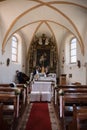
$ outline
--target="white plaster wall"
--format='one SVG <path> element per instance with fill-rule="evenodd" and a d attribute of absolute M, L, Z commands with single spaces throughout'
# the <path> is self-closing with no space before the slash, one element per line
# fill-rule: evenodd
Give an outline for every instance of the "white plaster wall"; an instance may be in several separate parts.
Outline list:
<path fill-rule="evenodd" d="M 81 49 L 79 44 L 77 44 L 77 49 L 78 47 L 77 52 L 77 60 L 80 60 L 81 65 L 80 69 L 77 65 L 78 64 L 69 64 L 69 59 L 68 54 L 69 50 L 66 45 L 68 43 L 69 41 L 69 39 L 65 40 L 67 41 L 63 41 L 63 43 L 61 47 L 60 56 L 60 72 L 61 70 L 60 74 L 67 74 L 67 84 L 70 84 L 74 82 L 80 82 L 82 84 L 86 84 L 86 69 L 85 65 L 86 59 L 85 58 L 86 56 L 85 55 L 83 56 L 81 52 Z M 62 61 L 64 55 L 64 57 L 65 61 L 63 65 Z M 72 77 L 70 78 L 69 79 L 69 74 L 72 74 Z M 67 56 L 66 54 L 67 51 Z M 66 49 L 65 47 L 66 46 Z"/>
<path fill-rule="evenodd" d="M 20 48 L 20 52 L 19 61 L 18 63 L 13 63 L 11 60 L 11 41 L 10 39 L 6 45 L 5 50 L 5 51 L 3 55 L 2 56 L 1 51 L 0 52 L 0 61 L 4 62 L 2 63 L 4 64 L 0 64 L 0 83 L 8 83 L 16 81 L 15 80 L 15 76 L 16 72 L 15 74 L 16 70 L 21 70 L 19 71 L 25 72 L 25 58 L 23 57 L 27 57 L 25 55 L 25 49 L 23 45 L 24 44 L 20 44 L 23 46 Z M 10 58 L 10 64 L 8 67 L 6 64 L 7 58 Z M 2 47 L 0 43 L 0 51 L 2 49 Z"/>

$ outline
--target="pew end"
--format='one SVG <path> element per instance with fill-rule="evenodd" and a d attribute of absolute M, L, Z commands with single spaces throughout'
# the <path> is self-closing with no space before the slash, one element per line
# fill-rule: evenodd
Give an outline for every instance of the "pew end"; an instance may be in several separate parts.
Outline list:
<path fill-rule="evenodd" d="M 73 118 L 71 122 L 70 122 L 68 126 L 68 130 L 87 130 L 87 106 L 83 106 L 77 107 L 74 103 L 73 108 Z"/>

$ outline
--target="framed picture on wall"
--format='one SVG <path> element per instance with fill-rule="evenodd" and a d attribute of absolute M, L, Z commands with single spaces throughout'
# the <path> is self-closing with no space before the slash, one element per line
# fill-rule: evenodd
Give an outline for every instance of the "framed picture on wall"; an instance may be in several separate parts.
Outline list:
<path fill-rule="evenodd" d="M 50 66 L 50 49 L 37 49 L 37 59 L 36 64 L 40 66 L 41 68 L 42 66 L 46 68 L 48 66 Z"/>

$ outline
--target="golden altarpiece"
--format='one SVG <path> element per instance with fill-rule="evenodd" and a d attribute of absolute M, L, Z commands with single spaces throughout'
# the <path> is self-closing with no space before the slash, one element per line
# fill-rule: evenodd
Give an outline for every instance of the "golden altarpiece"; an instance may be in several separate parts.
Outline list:
<path fill-rule="evenodd" d="M 33 69 L 37 66 L 38 66 L 42 69 L 40 70 L 44 72 L 46 68 L 48 68 L 50 73 L 56 73 L 57 63 L 57 58 L 58 60 L 57 55 L 57 50 L 55 40 L 54 41 L 52 37 L 48 37 L 44 34 L 42 34 L 42 35 L 38 37 L 37 38 L 36 34 L 32 41 L 30 48 L 30 52 L 29 63 L 29 73 L 33 72 Z"/>

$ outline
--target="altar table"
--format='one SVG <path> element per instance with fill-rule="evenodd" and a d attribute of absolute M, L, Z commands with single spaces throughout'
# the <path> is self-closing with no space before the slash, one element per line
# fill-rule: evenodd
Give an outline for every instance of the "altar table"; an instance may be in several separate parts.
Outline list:
<path fill-rule="evenodd" d="M 30 101 L 49 101 L 50 102 L 52 98 L 52 85 L 51 87 L 52 81 L 47 81 L 43 80 L 45 81 L 40 80 L 38 81 L 34 81 L 34 83 L 32 85 L 32 90 L 30 96 Z"/>

